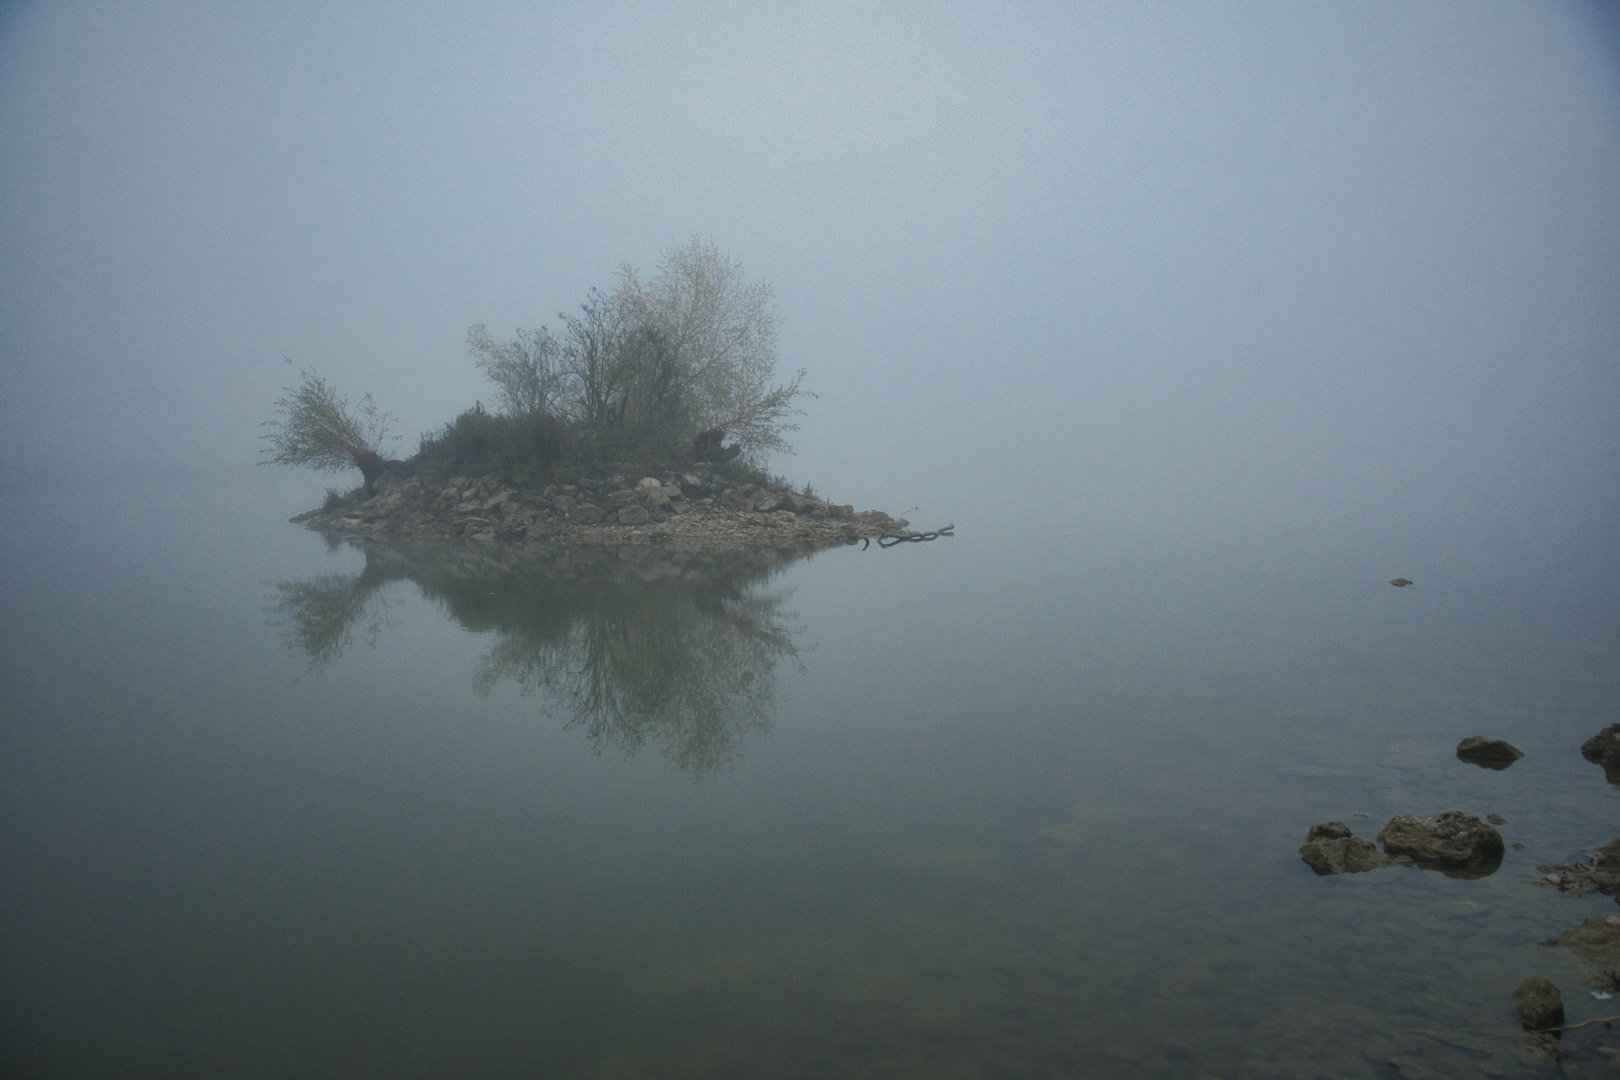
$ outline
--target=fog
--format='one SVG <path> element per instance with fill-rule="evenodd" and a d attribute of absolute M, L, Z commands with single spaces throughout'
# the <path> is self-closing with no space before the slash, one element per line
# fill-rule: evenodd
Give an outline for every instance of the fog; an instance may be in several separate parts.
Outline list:
<path fill-rule="evenodd" d="M 1075 526 L 1245 550 L 1348 540 L 1405 574 L 1481 546 L 1575 568 L 1601 559 L 1620 520 L 1620 199 L 1620 25 L 1610 4 L 839 5 L 167 4 L 10 4 L 0 15 L 0 446 L 13 500 L 94 485 L 261 485 L 277 515 L 313 506 L 329 477 L 247 468 L 293 359 L 397 414 L 404 443 L 493 393 L 465 353 L 469 324 L 501 334 L 550 322 L 626 263 L 650 270 L 661 250 L 699 232 L 777 289 L 783 374 L 802 367 L 816 397 L 775 470 L 845 501 L 910 514 L 915 523 L 1064 535 Z"/>

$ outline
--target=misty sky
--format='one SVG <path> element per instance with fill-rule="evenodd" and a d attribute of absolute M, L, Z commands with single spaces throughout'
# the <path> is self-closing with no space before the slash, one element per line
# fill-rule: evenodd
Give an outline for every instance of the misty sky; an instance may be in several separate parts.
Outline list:
<path fill-rule="evenodd" d="M 1039 524 L 1096 507 L 1124 519 L 1321 531 L 1523 533 L 1526 543 L 1595 542 L 1620 519 L 1620 22 L 1612 5 L 1574 3 L 756 4 L 9 4 L 0 10 L 0 445 L 8 489 L 82 472 L 184 484 L 250 463 L 292 357 L 398 415 L 404 443 L 492 393 L 465 353 L 470 323 L 501 334 L 550 322 L 626 262 L 650 271 L 660 250 L 700 232 L 777 288 L 784 373 L 803 366 L 817 398 L 776 470 L 856 505 L 921 511 L 932 526 L 977 506 Z M 313 504 L 330 478 L 306 472 L 289 512 Z M 240 481 L 282 484 L 265 468 Z"/>

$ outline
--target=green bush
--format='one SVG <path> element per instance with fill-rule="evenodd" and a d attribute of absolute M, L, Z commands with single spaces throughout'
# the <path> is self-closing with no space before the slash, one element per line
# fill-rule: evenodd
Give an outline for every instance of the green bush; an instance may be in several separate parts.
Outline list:
<path fill-rule="evenodd" d="M 538 413 L 519 416 L 495 415 L 476 408 L 462 413 L 441 430 L 422 436 L 416 460 L 417 466 L 436 474 L 478 476 L 499 472 L 542 479 L 555 462 L 569 456 L 571 437 L 565 425 L 553 415 Z"/>

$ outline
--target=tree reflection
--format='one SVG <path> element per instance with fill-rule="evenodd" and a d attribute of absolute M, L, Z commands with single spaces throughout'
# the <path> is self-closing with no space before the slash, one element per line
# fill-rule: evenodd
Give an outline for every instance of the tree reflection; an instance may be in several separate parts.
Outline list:
<path fill-rule="evenodd" d="M 408 578 L 463 628 L 494 635 L 474 673 L 474 687 L 482 695 L 507 680 L 585 733 L 595 748 L 634 753 L 650 743 L 677 767 L 700 776 L 737 757 L 747 736 L 768 731 L 776 670 L 783 659 L 796 660 L 795 615 L 785 607 L 790 593 L 766 586 L 789 563 L 813 553 L 806 549 L 724 556 L 661 552 L 646 548 L 462 548 L 397 546 L 357 541 L 367 560 L 362 572 L 277 583 L 269 606 L 286 628 L 284 642 L 319 667 L 336 659 L 360 632 L 374 640 L 386 623 L 383 584 Z"/>
<path fill-rule="evenodd" d="M 284 639 L 288 647 L 306 654 L 315 668 L 329 663 L 351 644 L 357 629 L 373 644 L 386 624 L 386 606 L 379 588 L 387 579 L 375 574 L 369 559 L 366 570 L 359 574 L 326 573 L 306 581 L 277 583 L 274 587 L 279 596 L 269 610 L 281 617 L 280 625 L 286 628 Z"/>

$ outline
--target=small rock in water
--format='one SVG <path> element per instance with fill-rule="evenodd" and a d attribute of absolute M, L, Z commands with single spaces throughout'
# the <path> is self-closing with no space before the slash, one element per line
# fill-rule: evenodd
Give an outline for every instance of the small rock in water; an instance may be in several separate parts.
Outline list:
<path fill-rule="evenodd" d="M 1404 577 L 1398 577 L 1389 581 L 1389 584 L 1396 587 L 1405 587 L 1416 583 L 1411 580 Z"/>
<path fill-rule="evenodd" d="M 1540 1030 L 1561 1026 L 1566 1019 L 1560 992 L 1550 980 L 1542 976 L 1532 976 L 1523 980 L 1515 990 L 1513 996 L 1524 1027 L 1528 1030 Z"/>
<path fill-rule="evenodd" d="M 1524 755 L 1522 751 L 1503 740 L 1491 739 L 1478 735 L 1463 738 L 1456 747 L 1456 755 L 1460 760 L 1486 768 L 1499 771 L 1507 768 Z"/>
<path fill-rule="evenodd" d="M 1501 825 L 1506 824 L 1506 819 L 1500 815 L 1495 813 L 1488 813 L 1485 820 L 1492 825 Z"/>
<path fill-rule="evenodd" d="M 1594 999 L 1604 1001 L 1612 1000 L 1613 994 L 1606 991 L 1591 991 L 1591 995 Z"/>

